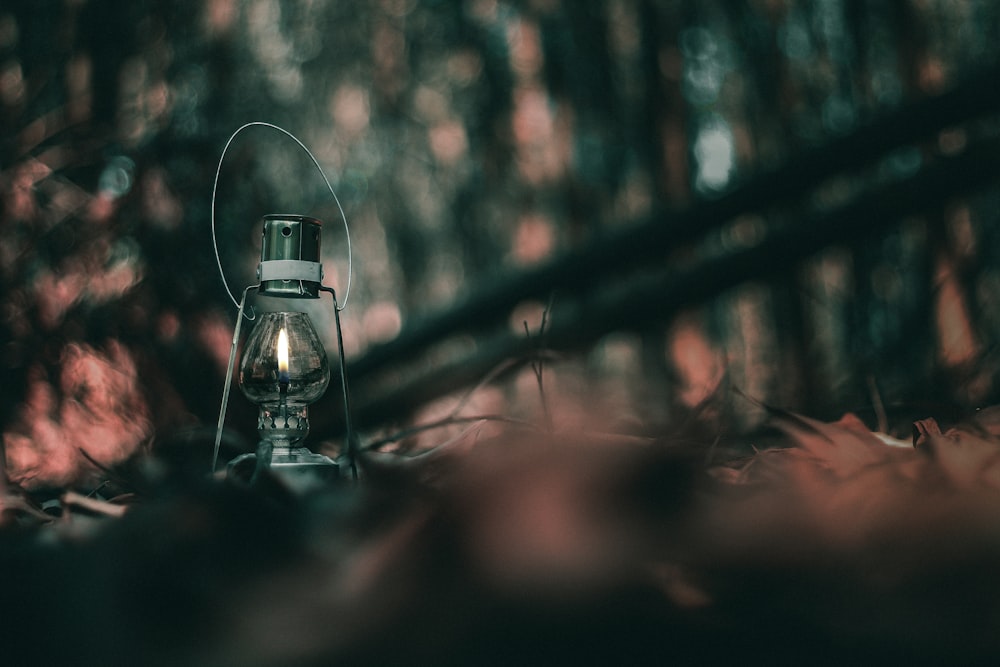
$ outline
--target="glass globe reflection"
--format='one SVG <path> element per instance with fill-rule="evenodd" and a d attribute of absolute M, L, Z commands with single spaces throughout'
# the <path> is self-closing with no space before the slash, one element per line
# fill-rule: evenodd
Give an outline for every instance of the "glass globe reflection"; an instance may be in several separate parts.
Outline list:
<path fill-rule="evenodd" d="M 277 443 L 291 444 L 302 440 L 308 433 L 308 419 L 307 406 L 322 396 L 328 386 L 331 375 L 325 350 L 308 316 L 300 312 L 273 312 L 262 314 L 247 341 L 240 366 L 240 387 L 245 396 L 260 407 L 259 431 L 262 438 Z"/>

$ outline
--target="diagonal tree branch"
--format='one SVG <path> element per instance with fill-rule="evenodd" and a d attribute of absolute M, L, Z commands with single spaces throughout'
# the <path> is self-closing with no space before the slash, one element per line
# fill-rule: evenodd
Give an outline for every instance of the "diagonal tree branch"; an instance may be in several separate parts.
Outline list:
<path fill-rule="evenodd" d="M 939 159 L 909 178 L 881 187 L 831 211 L 817 214 L 795 225 L 769 234 L 756 246 L 703 261 L 681 271 L 654 271 L 564 303 L 550 320 L 546 343 L 550 349 L 567 350 L 584 348 L 613 330 L 640 328 L 654 322 L 667 320 L 686 307 L 703 302 L 747 281 L 768 279 L 793 271 L 798 263 L 823 249 L 840 244 L 854 243 L 911 215 L 944 204 L 950 199 L 972 193 L 998 181 L 1000 174 L 1000 141 L 990 140 L 971 145 L 961 154 Z M 425 403 L 469 385 L 502 361 L 527 357 L 532 342 L 519 335 L 501 334 L 485 339 L 473 353 L 423 373 L 387 391 L 360 382 L 354 416 L 363 428 L 405 416 Z M 335 414 L 323 410 L 321 429 L 339 430 Z"/>
<path fill-rule="evenodd" d="M 932 136 L 939 131 L 1000 111 L 1000 67 L 992 66 L 945 93 L 917 101 L 863 127 L 852 134 L 800 154 L 776 168 L 753 177 L 719 198 L 703 202 L 685 210 L 656 213 L 644 222 L 601 235 L 580 248 L 533 268 L 505 274 L 489 284 L 474 289 L 452 306 L 408 325 L 394 340 L 374 347 L 350 365 L 353 378 L 363 378 L 412 358 L 428 346 L 458 332 L 484 329 L 504 320 L 512 308 L 526 299 L 543 298 L 554 289 L 562 294 L 588 291 L 607 276 L 658 263 L 673 249 L 691 243 L 740 214 L 758 212 L 780 204 L 789 204 L 833 176 L 858 169 L 900 148 Z"/>

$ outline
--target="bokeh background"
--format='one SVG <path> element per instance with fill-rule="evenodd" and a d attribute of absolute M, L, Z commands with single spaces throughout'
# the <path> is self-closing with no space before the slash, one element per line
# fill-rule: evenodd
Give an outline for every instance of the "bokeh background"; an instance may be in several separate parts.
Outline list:
<path fill-rule="evenodd" d="M 210 203 L 217 162 L 230 133 L 250 120 L 275 123 L 294 133 L 315 153 L 343 202 L 353 241 L 353 286 L 342 324 L 358 424 L 366 438 L 453 411 L 460 396 L 465 411 L 651 435 L 692 430 L 710 437 L 752 431 L 763 422 L 759 401 L 828 419 L 850 410 L 884 431 L 929 414 L 944 418 L 997 402 L 1000 266 L 996 161 L 996 46 L 1000 41 L 1000 5 L 986 0 L 761 0 L 742 2 L 679 0 L 307 0 L 185 1 L 7 0 L 0 8 L 0 415 L 8 477 L 23 486 L 72 484 L 96 462 L 109 465 L 182 432 L 214 432 L 235 313 L 213 257 Z M 216 214 L 221 261 L 234 292 L 253 282 L 262 214 L 291 211 L 324 219 L 324 263 L 330 284 L 345 292 L 348 260 L 340 215 L 307 157 L 280 134 L 256 127 L 239 135 L 222 167 Z M 339 394 L 332 388 L 313 412 L 315 442 L 335 449 L 343 432 Z M 231 452 L 252 446 L 256 409 L 234 392 L 226 425 Z M 308 306 L 333 357 L 337 342 L 328 302 Z M 923 178 L 915 211 L 893 186 Z M 978 167 L 947 165 L 977 150 L 988 158 Z M 535 371 L 544 355 L 545 389 L 540 395 Z"/>

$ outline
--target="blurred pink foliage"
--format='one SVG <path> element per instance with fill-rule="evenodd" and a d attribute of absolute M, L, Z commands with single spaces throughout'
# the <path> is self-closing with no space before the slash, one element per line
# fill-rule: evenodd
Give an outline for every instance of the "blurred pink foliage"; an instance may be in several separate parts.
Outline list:
<path fill-rule="evenodd" d="M 139 389 L 137 369 L 129 350 L 116 341 L 109 341 L 102 351 L 83 344 L 70 344 L 65 348 L 59 377 L 55 387 L 39 370 L 29 381 L 28 393 L 21 412 L 12 429 L 3 435 L 7 458 L 7 470 L 10 480 L 27 488 L 60 486 L 78 483 L 97 471 L 86 456 L 103 465 L 111 466 L 135 453 L 151 435 L 149 409 Z"/>

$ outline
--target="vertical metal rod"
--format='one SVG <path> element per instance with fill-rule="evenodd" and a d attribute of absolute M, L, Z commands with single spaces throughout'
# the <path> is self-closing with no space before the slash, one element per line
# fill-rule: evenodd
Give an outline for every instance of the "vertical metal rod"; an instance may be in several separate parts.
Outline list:
<path fill-rule="evenodd" d="M 248 286 L 244 291 L 238 307 L 237 319 L 231 346 L 227 369 L 214 446 L 211 470 L 213 475 L 216 470 L 228 401 L 230 392 L 236 353 L 246 301 L 249 292 L 258 288 L 260 286 Z"/>
<path fill-rule="evenodd" d="M 351 414 L 347 376 L 346 361 L 340 317 L 340 308 L 338 308 L 336 293 L 332 288 L 321 286 L 320 290 L 329 292 L 333 300 L 340 366 L 340 372 L 344 405 L 344 413 L 348 461 L 353 480 L 358 480 L 358 473 L 356 460 L 357 456 L 357 440 L 353 428 Z"/>

